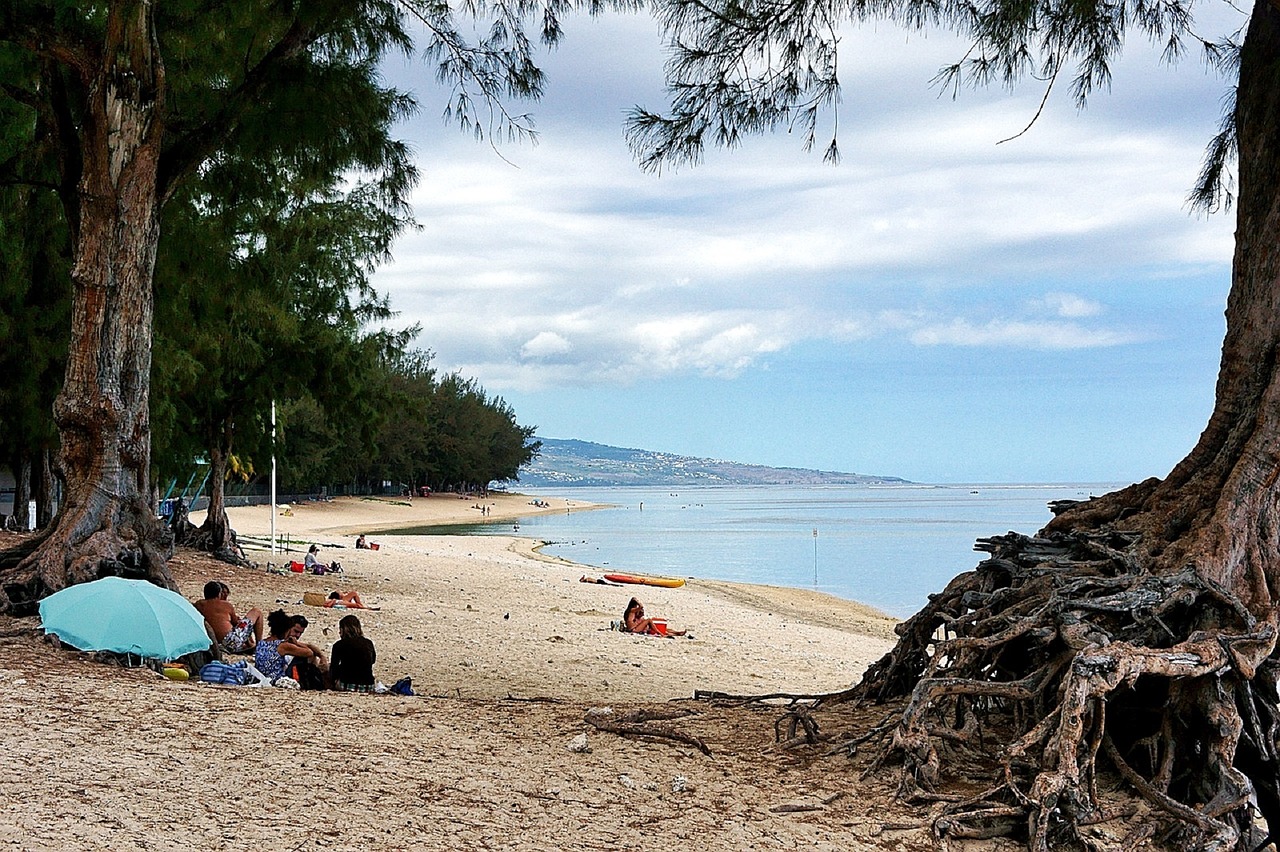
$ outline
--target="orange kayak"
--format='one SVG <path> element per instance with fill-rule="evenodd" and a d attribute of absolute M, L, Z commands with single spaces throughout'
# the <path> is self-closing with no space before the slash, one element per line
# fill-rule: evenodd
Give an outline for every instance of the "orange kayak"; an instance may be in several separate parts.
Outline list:
<path fill-rule="evenodd" d="M 626 574 L 609 573 L 603 575 L 604 579 L 618 583 L 637 584 L 671 588 L 677 588 L 685 585 L 685 580 L 681 578 L 672 578 Z"/>

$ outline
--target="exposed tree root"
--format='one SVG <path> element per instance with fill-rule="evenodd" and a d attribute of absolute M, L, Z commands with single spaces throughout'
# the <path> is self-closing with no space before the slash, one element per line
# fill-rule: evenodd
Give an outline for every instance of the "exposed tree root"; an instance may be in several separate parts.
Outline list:
<path fill-rule="evenodd" d="M 585 720 L 598 729 L 625 736 L 637 736 L 671 740 L 693 746 L 706 755 L 712 755 L 711 749 L 698 737 L 665 725 L 654 724 L 655 721 L 667 721 L 689 715 L 689 711 L 679 710 L 653 710 L 639 709 L 619 716 L 615 714 L 611 708 L 596 708 L 586 713 Z"/>
<path fill-rule="evenodd" d="M 0 552 L 0 611 L 19 616 L 35 614 L 40 599 L 67 586 L 110 576 L 147 580 L 167 588 L 173 588 L 173 580 L 166 564 L 173 551 L 172 536 L 156 519 L 144 500 L 136 497 L 126 498 L 99 489 L 87 500 L 78 502 L 68 499 L 56 524 L 43 529 Z"/>
<path fill-rule="evenodd" d="M 1054 532 L 1031 538 L 1013 533 L 980 541 L 976 547 L 991 554 L 974 571 L 960 575 L 915 616 L 898 626 L 899 643 L 850 691 L 814 698 L 814 706 L 849 700 L 903 702 L 882 724 L 827 751 L 849 753 L 861 743 L 878 739 L 883 748 L 871 771 L 892 763 L 901 765 L 900 796 L 942 804 L 932 826 L 938 840 L 1015 835 L 1033 850 L 1119 848 L 1140 838 L 1167 848 L 1253 851 L 1265 841 L 1254 817 L 1280 828 L 1280 715 L 1276 613 L 1256 617 L 1233 594 L 1189 567 L 1163 574 L 1148 572 L 1135 544 L 1139 536 L 1112 532 Z M 1117 835 L 1091 833 L 1087 828 L 1115 817 L 1100 792 L 1100 774 L 1126 785 L 1129 795 L 1148 802 L 1142 821 Z M 961 777 L 987 784 L 986 793 L 961 799 L 946 792 L 951 781 Z M 780 720 L 794 730 L 808 709 Z"/>
<path fill-rule="evenodd" d="M 187 508 L 184 502 L 178 501 L 169 520 L 169 527 L 173 532 L 174 540 L 176 544 L 205 552 L 222 561 L 235 566 L 247 568 L 253 567 L 253 563 L 245 557 L 243 550 L 238 543 L 235 531 L 224 523 L 215 523 L 213 518 L 208 518 L 203 526 L 197 527 L 190 522 Z"/>

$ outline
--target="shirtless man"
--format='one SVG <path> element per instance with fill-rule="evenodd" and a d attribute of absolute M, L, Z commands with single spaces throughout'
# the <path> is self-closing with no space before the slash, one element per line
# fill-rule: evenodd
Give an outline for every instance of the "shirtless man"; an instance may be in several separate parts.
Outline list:
<path fill-rule="evenodd" d="M 204 598 L 193 605 L 201 613 L 223 650 L 229 653 L 242 654 L 251 654 L 263 635 L 263 615 L 259 609 L 251 608 L 242 616 L 238 616 L 229 601 L 229 587 L 217 581 L 209 581 L 204 588 Z"/>

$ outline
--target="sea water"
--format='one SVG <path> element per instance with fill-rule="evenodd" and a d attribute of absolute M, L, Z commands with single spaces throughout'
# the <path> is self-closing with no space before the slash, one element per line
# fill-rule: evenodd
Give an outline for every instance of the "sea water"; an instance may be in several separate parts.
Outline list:
<path fill-rule="evenodd" d="M 553 496 L 586 503 L 609 504 L 607 509 L 530 516 L 520 520 L 404 530 L 415 533 L 520 535 L 545 541 L 544 552 L 583 564 L 585 573 L 632 572 L 810 588 L 871 605 L 899 618 L 911 615 L 958 573 L 971 569 L 986 555 L 972 550 L 976 540 L 1013 531 L 1032 535 L 1050 520 L 1049 501 L 1086 499 L 1120 487 L 1120 483 L 1053 485 L 897 485 L 889 486 L 648 488 L 644 487 L 521 489 L 532 500 Z"/>

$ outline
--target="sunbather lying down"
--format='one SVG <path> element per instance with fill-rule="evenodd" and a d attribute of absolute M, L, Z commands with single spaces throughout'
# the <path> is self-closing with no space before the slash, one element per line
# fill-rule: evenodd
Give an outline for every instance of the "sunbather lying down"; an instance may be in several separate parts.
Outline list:
<path fill-rule="evenodd" d="M 325 608 L 334 608 L 332 607 L 367 609 L 376 610 L 380 607 L 367 606 L 362 600 L 358 592 L 353 590 L 344 592 L 335 591 L 331 592 L 324 604 Z"/>

